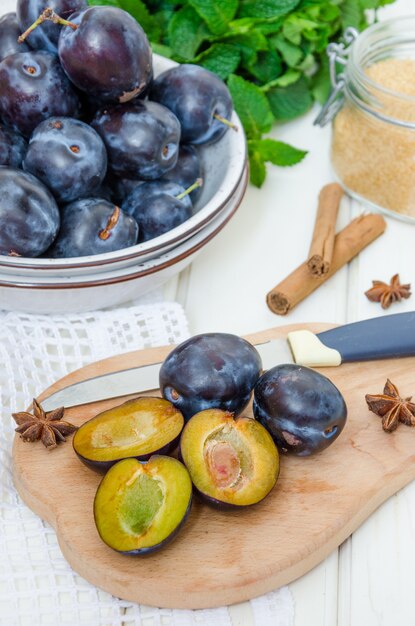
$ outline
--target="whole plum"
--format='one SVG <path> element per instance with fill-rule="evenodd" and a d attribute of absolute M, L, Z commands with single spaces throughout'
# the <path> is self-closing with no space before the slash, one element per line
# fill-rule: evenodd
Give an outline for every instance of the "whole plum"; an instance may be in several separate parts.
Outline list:
<path fill-rule="evenodd" d="M 16 54 L 9 56 L 0 63 L 0 116 L 7 125 L 16 130 L 25 136 L 30 136 L 38 124 L 49 117 L 56 116 L 78 117 L 80 112 L 80 104 L 79 99 L 73 87 L 61 67 L 57 56 L 52 53 L 44 51 L 30 51 Z"/>
<path fill-rule="evenodd" d="M 278 365 L 264 373 L 254 387 L 254 416 L 269 431 L 280 450 L 284 452 L 291 452 L 300 456 L 306 456 L 323 450 L 336 440 L 344 427 L 347 416 L 347 408 L 341 392 L 327 377 L 309 368 L 293 364 Z"/>
<path fill-rule="evenodd" d="M 90 198 L 78 200 L 64 206 L 62 210 L 62 221 L 60 231 L 53 245 L 47 252 L 47 256 L 54 258 L 62 258 L 92 255 L 119 250 L 133 245 L 137 242 L 138 228 L 136 221 L 110 202 L 106 200 L 97 198 Z"/>
<path fill-rule="evenodd" d="M 224 82 L 215 74 L 199 66 L 191 64 L 181 64 L 162 73 L 153 81 L 150 91 L 150 98 L 169 108 L 179 120 L 182 128 L 182 143 L 207 144 L 216 142 L 225 134 L 229 127 L 226 123 L 231 118 L 233 107 L 230 93 Z M 219 119 L 225 120 L 225 123 Z"/>
<path fill-rule="evenodd" d="M 192 203 L 188 195 L 180 196 L 185 193 L 184 188 L 175 183 L 164 180 L 147 181 L 136 187 L 127 197 L 122 206 L 124 211 L 135 218 L 139 225 L 140 232 L 139 241 L 146 241 L 163 234 L 178 226 L 191 217 L 192 213 Z"/>
<path fill-rule="evenodd" d="M 97 113 L 90 125 L 96 130 L 103 140 L 108 152 L 109 164 L 113 174 L 124 178 L 151 180 L 161 177 L 176 164 L 178 156 L 180 136 L 180 124 L 174 114 L 167 108 L 154 102 L 137 100 L 123 105 L 116 105 L 103 109 Z"/>
<path fill-rule="evenodd" d="M 84 197 L 91 197 L 96 195 L 105 177 L 107 165 L 107 157 L 105 147 L 99 135 L 88 125 L 78 120 L 69 118 L 54 117 L 42 122 L 35 130 L 31 137 L 27 153 L 23 163 L 23 168 L 36 176 L 46 184 L 59 202 L 68 202 Z"/>
<path fill-rule="evenodd" d="M 72 14 L 70 20 L 77 28 L 64 27 L 60 35 L 58 49 L 62 66 L 70 79 L 79 89 L 104 102 L 124 103 L 136 97 L 146 90 L 152 78 L 152 60 L 151 49 L 146 34 L 136 20 L 127 12 L 119 8 L 108 6 L 93 6 Z"/>
<path fill-rule="evenodd" d="M 30 174 L 14 168 L 0 167 L 0 255 L 15 255 L 27 257 L 36 257 L 43 253 L 50 245 L 58 232 L 60 221 L 59 211 L 55 200 L 51 193 L 40 181 Z"/>
<path fill-rule="evenodd" d="M 0 165 L 16 168 L 20 168 L 27 149 L 27 144 L 23 137 L 19 134 L 1 125 L 0 126 Z"/>
<path fill-rule="evenodd" d="M 166 358 L 160 369 L 160 388 L 163 396 L 177 407 L 188 421 L 195 414 L 206 409 L 217 408 L 235 414 L 240 413 L 249 401 L 252 390 L 261 373 L 261 359 L 256 349 L 247 341 L 235 335 L 223 333 L 207 333 L 192 337 L 175 348 Z"/>
<path fill-rule="evenodd" d="M 21 32 L 20 27 L 17 22 L 16 13 L 8 13 L 0 18 L 0 61 L 9 56 L 16 53 L 30 51 L 30 46 L 23 42 L 20 45 L 17 40 Z"/>
<path fill-rule="evenodd" d="M 174 167 L 169 170 L 163 177 L 164 180 L 167 180 L 175 183 L 186 189 L 192 185 L 197 179 L 203 178 L 203 168 L 195 148 L 191 145 L 180 145 L 177 163 Z M 197 201 L 203 189 L 199 186 L 189 194 L 193 204 Z"/>
<path fill-rule="evenodd" d="M 20 28 L 19 34 L 21 34 L 29 28 L 39 17 L 45 9 L 49 8 L 56 12 L 61 18 L 68 19 L 71 14 L 87 7 L 87 0 L 17 0 L 16 10 L 18 23 Z M 60 33 L 62 26 L 49 21 L 45 21 L 31 32 L 27 39 L 27 41 L 33 49 L 50 51 L 56 54 L 58 49 L 58 42 Z"/>

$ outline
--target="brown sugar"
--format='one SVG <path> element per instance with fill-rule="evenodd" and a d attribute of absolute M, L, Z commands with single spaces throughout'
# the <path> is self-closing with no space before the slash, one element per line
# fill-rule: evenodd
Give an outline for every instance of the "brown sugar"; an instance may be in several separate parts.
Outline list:
<path fill-rule="evenodd" d="M 370 109 L 390 119 L 384 120 L 359 108 L 348 100 L 336 117 L 333 127 L 332 150 L 332 160 L 335 171 L 344 185 L 351 191 L 379 206 L 403 214 L 415 217 L 415 60 L 409 59 L 390 58 L 373 64 L 365 70 L 366 77 L 370 79 L 369 88 L 372 99 Z M 396 121 L 410 122 L 414 125 L 414 129 L 401 126 Z"/>

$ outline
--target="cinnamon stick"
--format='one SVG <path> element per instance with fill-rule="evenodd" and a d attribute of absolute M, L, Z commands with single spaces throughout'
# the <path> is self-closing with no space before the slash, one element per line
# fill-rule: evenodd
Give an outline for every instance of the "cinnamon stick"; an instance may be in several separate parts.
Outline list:
<path fill-rule="evenodd" d="M 355 219 L 335 236 L 333 255 L 329 271 L 319 277 L 311 277 L 307 261 L 301 265 L 267 294 L 267 305 L 275 314 L 285 315 L 332 276 L 335 272 L 354 258 L 363 249 L 383 233 L 386 227 L 386 223 L 382 216 L 377 214 L 367 214 Z"/>
<path fill-rule="evenodd" d="M 318 277 L 328 272 L 332 258 L 334 245 L 335 233 L 335 229 L 340 202 L 344 192 L 341 186 L 337 183 L 331 183 L 323 187 L 320 192 L 314 231 L 309 253 L 308 264 L 309 269 L 312 275 Z"/>

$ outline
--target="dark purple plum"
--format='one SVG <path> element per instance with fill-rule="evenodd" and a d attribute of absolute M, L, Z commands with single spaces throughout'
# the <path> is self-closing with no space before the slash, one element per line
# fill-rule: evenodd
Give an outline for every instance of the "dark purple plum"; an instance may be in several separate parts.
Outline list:
<path fill-rule="evenodd" d="M 17 22 L 16 13 L 7 13 L 0 18 L 0 61 L 9 56 L 16 53 L 30 51 L 30 46 L 23 42 L 20 45 L 17 40 L 21 32 L 20 27 Z"/>
<path fill-rule="evenodd" d="M 186 189 L 192 185 L 197 179 L 203 178 L 203 169 L 199 158 L 195 148 L 190 145 L 181 145 L 179 149 L 178 159 L 176 165 L 167 172 L 163 177 L 163 179 L 176 183 Z M 199 186 L 189 194 L 193 204 L 195 204 L 201 193 L 201 187 Z"/>
<path fill-rule="evenodd" d="M 327 377 L 309 368 L 293 364 L 278 365 L 264 373 L 254 387 L 254 415 L 270 433 L 281 451 L 293 453 L 300 456 L 306 456 L 323 450 L 336 440 L 345 426 L 347 415 L 347 408 L 341 392 Z"/>
<path fill-rule="evenodd" d="M 138 226 L 136 221 L 107 200 L 95 198 L 88 198 L 75 201 L 63 207 L 60 231 L 53 245 L 47 252 L 47 256 L 54 258 L 65 258 L 99 254 L 126 248 L 133 245 L 137 242 Z"/>
<path fill-rule="evenodd" d="M 0 167 L 0 255 L 17 255 L 27 257 L 35 257 L 40 255 L 49 247 L 56 236 L 59 228 L 60 219 L 58 207 L 54 198 L 51 193 L 40 181 L 30 174 L 14 168 Z"/>
<path fill-rule="evenodd" d="M 60 66 L 58 57 L 50 52 L 42 51 L 32 51 L 12 55 L 3 60 L 0 64 L 0 116 L 6 124 L 19 132 L 26 137 L 30 136 L 34 129 L 44 120 L 53 116 L 79 117 L 80 105 L 79 99 L 73 87 Z"/>
<path fill-rule="evenodd" d="M 124 178 L 151 180 L 161 177 L 171 168 L 175 166 L 178 156 L 180 137 L 180 125 L 177 119 L 169 109 L 153 102 L 137 100 L 123 105 L 116 105 L 103 109 L 97 113 L 91 123 L 92 127 L 99 133 L 107 149 L 109 160 L 109 165 L 113 174 Z"/>
<path fill-rule="evenodd" d="M 156 180 L 143 183 L 135 188 L 122 204 L 122 208 L 128 215 L 132 215 L 139 225 L 139 242 L 146 241 L 163 234 L 178 226 L 191 217 L 192 213 L 192 203 L 188 195 L 180 196 L 185 193 L 184 188 L 175 183 L 162 180 Z"/>
<path fill-rule="evenodd" d="M 187 518 L 191 508 L 192 498 L 192 482 L 186 469 L 180 461 L 166 456 L 154 455 L 144 464 L 133 458 L 124 459 L 112 466 L 103 478 L 97 490 L 94 502 L 94 519 L 100 537 L 108 546 L 119 552 L 132 555 L 142 555 L 151 553 L 167 545 L 177 534 Z"/>
<path fill-rule="evenodd" d="M 199 66 L 190 64 L 183 64 L 165 71 L 153 81 L 150 91 L 150 98 L 169 108 L 179 120 L 182 130 L 182 142 L 193 144 L 207 144 L 216 142 L 225 134 L 229 127 L 226 123 L 231 118 L 233 107 L 230 93 L 224 82 L 215 74 Z M 222 118 L 225 122 L 219 120 L 216 116 Z"/>
<path fill-rule="evenodd" d="M 175 348 L 166 358 L 160 369 L 160 388 L 163 396 L 177 407 L 188 421 L 194 414 L 207 409 L 216 408 L 236 414 L 240 413 L 248 403 L 254 386 L 261 374 L 262 365 L 259 353 L 249 342 L 235 335 L 223 333 L 207 333 L 192 337 Z"/>
<path fill-rule="evenodd" d="M 0 126 L 0 165 L 16 168 L 20 168 L 27 149 L 27 143 L 21 135 L 1 125 Z"/>
<path fill-rule="evenodd" d="M 64 27 L 61 31 L 58 48 L 62 66 L 70 79 L 79 89 L 104 102 L 124 103 L 134 98 L 147 89 L 152 77 L 152 58 L 150 45 L 142 28 L 130 14 L 118 8 L 108 6 L 88 7 L 73 14 L 69 20 L 78 28 Z"/>
<path fill-rule="evenodd" d="M 87 0 L 17 0 L 16 10 L 18 23 L 20 28 L 19 34 L 25 32 L 39 17 L 45 9 L 50 8 L 63 18 L 68 19 L 71 14 L 87 7 Z M 59 37 L 62 26 L 49 21 L 45 21 L 31 32 L 27 39 L 27 41 L 34 50 L 45 50 L 57 54 Z"/>
<path fill-rule="evenodd" d="M 42 122 L 37 127 L 31 137 L 27 153 L 23 163 L 23 168 L 34 175 L 47 185 L 59 202 L 69 202 L 81 198 L 96 196 L 105 177 L 107 166 L 107 157 L 105 147 L 100 137 L 90 126 L 76 119 L 60 117 L 53 117 Z"/>
<path fill-rule="evenodd" d="M 100 413 L 91 419 L 83 423 L 73 439 L 73 448 L 80 460 L 86 465 L 99 472 L 104 473 L 114 464 L 124 458 L 132 457 L 142 461 L 146 461 L 155 454 L 169 454 L 177 448 L 184 421 L 182 414 L 170 402 L 158 397 L 138 397 Z"/>
<path fill-rule="evenodd" d="M 116 176 L 110 175 L 108 178 L 108 183 L 112 190 L 114 201 L 121 205 L 122 205 L 128 196 L 140 185 L 144 183 L 144 181 L 137 179 L 137 180 L 122 178 Z"/>

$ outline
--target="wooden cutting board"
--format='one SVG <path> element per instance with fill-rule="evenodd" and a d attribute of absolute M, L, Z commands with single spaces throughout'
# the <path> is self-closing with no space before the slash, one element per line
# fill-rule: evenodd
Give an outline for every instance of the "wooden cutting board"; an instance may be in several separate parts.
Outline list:
<path fill-rule="evenodd" d="M 380 418 L 368 411 L 364 398 L 365 393 L 380 393 L 388 376 L 397 386 L 404 397 L 415 393 L 415 357 L 360 364 L 349 364 L 323 370 L 344 393 L 349 412 L 347 425 L 337 441 L 323 453 L 309 458 L 282 457 L 280 478 L 272 493 L 261 503 L 244 511 L 219 512 L 196 501 L 186 524 L 176 540 L 159 553 L 143 557 L 124 556 L 113 551 L 100 540 L 93 521 L 93 500 L 101 477 L 79 463 L 70 441 L 49 452 L 40 442 L 33 444 L 25 443 L 16 435 L 13 450 L 13 473 L 15 486 L 27 505 L 55 528 L 63 554 L 76 572 L 95 585 L 123 599 L 157 607 L 180 608 L 206 608 L 241 602 L 274 589 L 301 576 L 321 561 L 339 545 L 385 500 L 415 478 L 415 429 L 402 425 L 392 434 L 383 433 Z M 128 353 L 92 364 L 65 377 L 41 394 L 41 399 L 62 388 L 90 377 L 117 370 L 161 361 L 172 350 L 171 346 Z M 114 399 L 68 410 L 66 414 L 68 420 L 79 425 L 101 411 L 121 402 Z M 295 326 L 267 330 L 247 338 L 254 343 L 281 337 Z M 312 331 L 324 330 L 328 325 L 308 325 Z"/>

